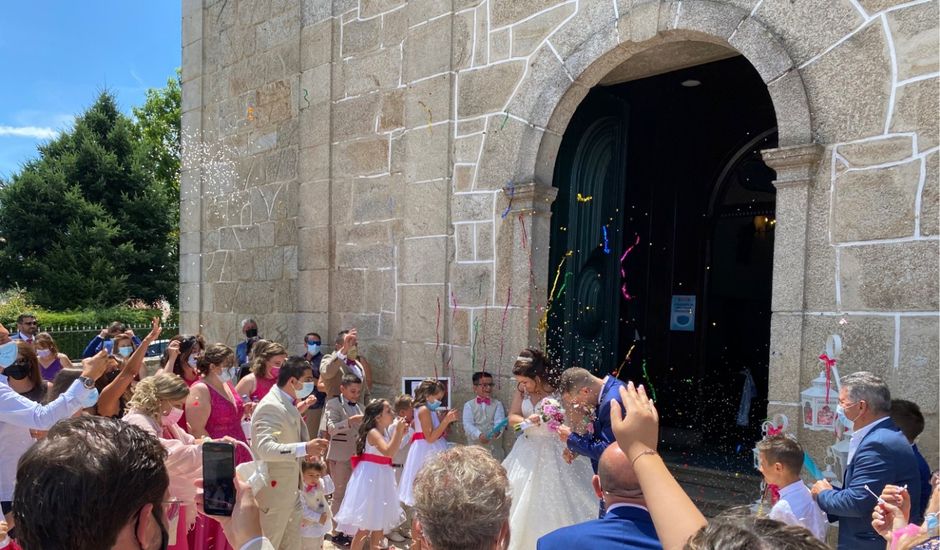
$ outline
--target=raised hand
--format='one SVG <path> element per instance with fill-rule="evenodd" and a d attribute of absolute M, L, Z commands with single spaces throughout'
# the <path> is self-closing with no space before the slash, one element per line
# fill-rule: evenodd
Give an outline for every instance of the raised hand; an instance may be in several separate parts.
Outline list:
<path fill-rule="evenodd" d="M 457 409 L 450 409 L 443 418 L 442 423 L 450 424 L 458 420 Z"/>
<path fill-rule="evenodd" d="M 169 343 L 167 350 L 169 355 L 174 357 L 180 354 L 180 343 L 178 340 L 174 340 Z"/>
<path fill-rule="evenodd" d="M 158 338 L 162 331 L 161 324 L 161 319 L 158 315 L 157 317 L 152 318 L 152 327 L 145 339 L 152 342 Z"/>
<path fill-rule="evenodd" d="M 297 403 L 296 407 L 299 413 L 303 414 L 312 406 L 317 402 L 317 398 L 313 395 L 309 395 L 309 396 L 302 400 Z"/>
<path fill-rule="evenodd" d="M 880 496 L 882 500 L 897 507 L 902 516 L 900 519 L 905 523 L 902 526 L 906 525 L 910 518 L 911 506 L 910 496 L 906 488 L 888 484 L 884 488 Z"/>
<path fill-rule="evenodd" d="M 324 439 L 315 438 L 317 439 L 312 439 L 306 443 L 306 451 L 308 456 L 322 456 L 326 451 L 329 444 L 329 440 Z"/>
<path fill-rule="evenodd" d="M 571 428 L 566 425 L 562 425 L 558 427 L 557 432 L 558 436 L 562 443 L 566 443 L 572 432 Z"/>
<path fill-rule="evenodd" d="M 648 397 L 643 386 L 636 389 L 631 381 L 627 385 L 619 388 L 620 395 L 626 409 L 626 417 L 621 408 L 620 403 L 615 400 L 611 401 L 611 407 L 610 416 L 612 429 L 619 445 L 628 458 L 633 461 L 642 453 L 648 451 L 656 451 L 658 442 L 658 425 L 659 417 L 654 404 Z"/>
<path fill-rule="evenodd" d="M 82 375 L 90 378 L 96 380 L 103 375 L 108 365 L 108 354 L 106 350 L 103 349 L 91 357 L 82 360 Z"/>
<path fill-rule="evenodd" d="M 356 328 L 351 328 L 348 333 L 344 335 L 343 339 L 343 343 L 342 350 L 345 355 L 348 350 L 353 347 L 357 346 L 357 335 L 358 333 Z"/>

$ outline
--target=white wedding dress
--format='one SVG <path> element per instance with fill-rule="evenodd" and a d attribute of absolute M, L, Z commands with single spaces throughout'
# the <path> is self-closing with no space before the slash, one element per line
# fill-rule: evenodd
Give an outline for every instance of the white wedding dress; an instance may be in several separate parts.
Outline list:
<path fill-rule="evenodd" d="M 511 485 L 512 505 L 509 523 L 511 530 L 509 550 L 534 550 L 540 537 L 559 528 L 597 518 L 599 501 L 592 488 L 593 470 L 587 457 L 579 456 L 569 466 L 563 458 L 564 446 L 556 434 L 542 424 L 528 429 L 518 437 L 510 453 L 503 462 Z M 527 417 L 535 412 L 535 406 L 526 395 L 522 401 L 522 416 Z"/>

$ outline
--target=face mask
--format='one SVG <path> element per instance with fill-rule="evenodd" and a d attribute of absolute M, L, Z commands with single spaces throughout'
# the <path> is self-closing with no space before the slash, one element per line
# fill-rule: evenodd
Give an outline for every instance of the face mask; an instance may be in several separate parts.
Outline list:
<path fill-rule="evenodd" d="M 249 339 L 257 337 L 258 333 L 257 327 L 252 329 L 249 329 L 245 331 L 246 338 Z"/>
<path fill-rule="evenodd" d="M 121 346 L 123 347 L 119 347 L 118 352 L 121 356 L 128 357 L 130 357 L 133 352 L 133 347 L 129 346 Z"/>
<path fill-rule="evenodd" d="M 271 367 L 269 370 L 270 378 L 275 378 L 275 379 L 279 376 L 280 368 L 281 367 Z"/>
<path fill-rule="evenodd" d="M 195 368 L 197 363 L 197 357 L 194 355 L 190 355 L 188 359 L 187 360 L 188 365 L 193 368 Z"/>
<path fill-rule="evenodd" d="M 438 400 L 433 400 L 435 401 L 428 401 L 426 404 L 427 408 L 432 411 L 435 411 L 440 407 L 442 403 Z"/>
<path fill-rule="evenodd" d="M 306 398 L 308 396 L 314 391 L 315 387 L 315 382 L 304 382 L 301 389 L 297 393 L 297 398 L 300 399 Z"/>
<path fill-rule="evenodd" d="M 314 356 L 318 354 L 320 350 L 320 344 L 307 344 L 307 349 L 309 354 Z"/>
<path fill-rule="evenodd" d="M 836 413 L 838 418 L 843 424 L 843 425 L 849 429 L 854 429 L 854 422 L 846 417 L 845 412 L 845 408 L 841 404 L 837 406 Z"/>
<path fill-rule="evenodd" d="M 51 353 L 51 350 L 45 349 L 37 349 L 36 352 L 38 357 L 43 359 L 49 357 Z"/>
<path fill-rule="evenodd" d="M 231 381 L 231 375 L 228 370 L 223 368 L 220 372 L 219 375 L 223 382 L 224 383 Z"/>
<path fill-rule="evenodd" d="M 3 374 L 10 378 L 17 380 L 25 379 L 29 374 L 29 364 L 23 359 L 17 361 L 12 365 L 8 367 L 4 370 Z"/>
<path fill-rule="evenodd" d="M 182 417 L 184 411 L 177 407 L 173 407 L 168 413 L 163 415 L 162 424 L 165 426 L 176 424 L 179 422 Z"/>
<path fill-rule="evenodd" d="M 11 341 L 0 346 L 0 368 L 5 368 L 12 364 L 16 361 L 18 350 L 16 342 L 11 340 Z"/>
<path fill-rule="evenodd" d="M 347 358 L 354 361 L 358 359 L 358 348 L 356 347 L 352 347 L 348 350 L 347 357 Z"/>
<path fill-rule="evenodd" d="M 81 403 L 82 408 L 90 408 L 96 405 L 99 397 L 99 392 L 97 388 L 93 388 L 82 398 Z"/>

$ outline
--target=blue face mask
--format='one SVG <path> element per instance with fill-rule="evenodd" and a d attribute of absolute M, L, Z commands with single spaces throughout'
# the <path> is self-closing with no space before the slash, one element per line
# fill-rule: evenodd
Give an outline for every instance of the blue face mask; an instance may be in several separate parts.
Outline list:
<path fill-rule="evenodd" d="M 315 382 L 304 382 L 301 389 L 297 393 L 297 398 L 300 399 L 306 398 L 308 396 L 314 391 L 315 387 Z"/>
<path fill-rule="evenodd" d="M 836 413 L 838 418 L 846 428 L 850 429 L 854 429 L 854 422 L 846 417 L 845 413 L 845 409 L 841 404 L 837 406 Z"/>
<path fill-rule="evenodd" d="M 121 346 L 123 347 L 119 347 L 118 352 L 121 356 L 128 357 L 132 355 L 133 351 L 133 347 L 129 346 Z"/>
<path fill-rule="evenodd" d="M 442 405 L 441 401 L 435 400 L 433 401 L 428 401 L 426 404 L 427 408 L 431 411 L 435 411 Z"/>
<path fill-rule="evenodd" d="M 320 344 L 307 344 L 307 350 L 310 355 L 317 355 L 320 351 Z"/>
<path fill-rule="evenodd" d="M 11 340 L 11 341 L 0 346 L 0 367 L 5 368 L 9 366 L 15 362 L 18 352 L 16 342 Z"/>
<path fill-rule="evenodd" d="M 86 396 L 82 398 L 82 403 L 81 401 L 82 408 L 89 408 L 95 406 L 99 398 L 99 392 L 97 388 L 91 389 Z"/>

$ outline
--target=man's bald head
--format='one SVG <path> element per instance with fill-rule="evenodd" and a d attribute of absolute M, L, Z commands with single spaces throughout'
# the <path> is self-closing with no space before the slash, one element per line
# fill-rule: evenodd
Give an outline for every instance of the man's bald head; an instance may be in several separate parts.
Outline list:
<path fill-rule="evenodd" d="M 642 503 L 643 497 L 639 482 L 631 464 L 619 445 L 615 443 L 609 446 L 602 454 L 598 466 L 598 473 L 595 477 L 595 481 L 603 493 L 602 497 L 608 505 L 619 502 L 625 502 Z"/>

